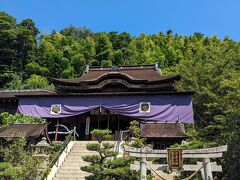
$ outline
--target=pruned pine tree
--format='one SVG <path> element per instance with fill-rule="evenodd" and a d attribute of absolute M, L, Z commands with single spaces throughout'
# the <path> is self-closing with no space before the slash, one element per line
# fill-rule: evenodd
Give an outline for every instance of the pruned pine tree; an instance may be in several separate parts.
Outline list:
<path fill-rule="evenodd" d="M 88 166 L 81 167 L 81 171 L 82 170 L 93 174 L 86 178 L 88 179 L 101 180 L 115 180 L 113 179 L 120 180 L 125 180 L 130 179 L 134 180 L 139 178 L 136 172 L 130 170 L 130 164 L 131 160 L 127 158 L 120 158 L 116 157 L 117 153 L 113 151 L 114 144 L 107 142 L 102 142 L 105 140 L 109 139 L 111 131 L 107 129 L 104 130 L 96 129 L 91 132 L 92 135 L 96 137 L 97 141 L 97 143 L 90 143 L 86 146 L 88 150 L 98 152 L 94 155 L 92 155 L 82 156 L 83 160 L 90 163 L 90 165 Z"/>

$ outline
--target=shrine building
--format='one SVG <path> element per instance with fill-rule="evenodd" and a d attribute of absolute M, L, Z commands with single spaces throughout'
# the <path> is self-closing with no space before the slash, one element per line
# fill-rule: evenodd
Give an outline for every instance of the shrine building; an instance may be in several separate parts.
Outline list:
<path fill-rule="evenodd" d="M 153 65 L 146 65 L 103 67 L 87 66 L 81 77 L 72 79 L 63 79 L 49 78 L 49 81 L 55 86 L 54 90 L 41 89 L 29 90 L 8 90 L 0 91 L 0 113 L 3 112 L 15 113 L 16 112 L 31 116 L 45 118 L 49 124 L 48 127 L 49 134 L 52 139 L 61 140 L 63 135 L 61 134 L 53 135 L 58 131 L 72 130 L 75 126 L 79 140 L 94 140 L 90 133 L 94 129 L 110 129 L 112 132 L 112 140 L 117 140 L 119 136 L 119 132 L 128 130 L 129 125 L 132 120 L 138 120 L 141 124 L 141 136 L 147 138 L 148 144 L 152 144 L 155 149 L 163 149 L 175 143 L 179 143 L 187 138 L 183 124 L 188 124 L 193 123 L 193 119 L 192 98 L 193 92 L 177 91 L 173 84 L 180 79 L 181 75 L 167 76 L 163 76 L 156 63 Z"/>

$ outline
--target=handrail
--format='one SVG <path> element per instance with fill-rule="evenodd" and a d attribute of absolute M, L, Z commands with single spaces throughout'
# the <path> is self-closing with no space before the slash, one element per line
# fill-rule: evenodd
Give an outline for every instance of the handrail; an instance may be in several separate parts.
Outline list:
<path fill-rule="evenodd" d="M 121 140 L 123 141 L 129 137 L 132 133 L 130 130 L 127 130 L 122 132 L 131 132 L 126 136 Z"/>
<path fill-rule="evenodd" d="M 119 149 L 122 142 L 132 134 L 132 132 L 129 130 L 123 130 L 125 131 L 120 130 L 120 133 L 119 131 L 117 142 L 115 143 L 114 150 L 115 152 L 119 153 Z M 123 139 L 123 133 L 126 132 L 131 132 L 131 133 L 130 133 L 125 137 Z"/>
<path fill-rule="evenodd" d="M 69 136 L 67 136 L 63 143 L 63 145 L 54 157 L 50 164 L 49 163 L 50 167 L 54 167 L 53 166 L 57 161 L 57 165 L 59 160 L 58 158 L 65 149 L 65 152 L 67 152 L 68 143 L 73 139 L 73 137 L 71 133 Z"/>
<path fill-rule="evenodd" d="M 40 173 L 39 179 L 43 180 L 44 179 L 45 179 L 49 172 L 49 168 L 51 168 L 56 164 L 58 167 L 59 163 L 59 157 L 65 149 L 65 153 L 66 152 L 68 151 L 67 147 L 68 149 L 68 145 L 70 141 L 75 140 L 74 137 L 75 132 L 74 132 L 70 134 L 69 134 L 65 139 L 62 144 L 61 148 L 57 151 L 52 159 L 48 165 L 48 166 L 45 170 Z"/>

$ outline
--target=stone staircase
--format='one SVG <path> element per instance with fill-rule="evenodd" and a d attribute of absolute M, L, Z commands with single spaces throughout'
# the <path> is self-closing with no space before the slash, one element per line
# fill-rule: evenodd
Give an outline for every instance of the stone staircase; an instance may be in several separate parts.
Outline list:
<path fill-rule="evenodd" d="M 58 170 L 53 180 L 81 180 L 85 179 L 85 177 L 90 175 L 91 174 L 81 170 L 80 167 L 88 165 L 89 163 L 84 161 L 81 157 L 81 156 L 88 155 L 96 154 L 96 152 L 86 150 L 86 144 L 89 143 L 96 143 L 93 141 L 75 141 L 73 145 L 71 150 Z"/>

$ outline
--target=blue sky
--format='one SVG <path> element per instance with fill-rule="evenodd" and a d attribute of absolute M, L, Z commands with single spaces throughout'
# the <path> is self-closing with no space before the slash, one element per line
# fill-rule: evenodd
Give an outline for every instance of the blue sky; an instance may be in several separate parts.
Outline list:
<path fill-rule="evenodd" d="M 209 36 L 217 35 L 218 37 L 223 38 L 227 35 L 233 39 L 239 41 L 240 39 L 240 0 L 153 0 L 0 0 L 0 11 L 4 11 L 17 18 L 18 22 L 24 19 L 29 18 L 33 19 L 39 29 L 43 33 L 49 33 L 54 29 L 58 31 L 71 24 L 77 26 L 85 26 L 97 32 L 102 31 L 116 31 L 121 32 L 125 31 L 135 35 L 142 33 L 153 34 L 161 31 L 165 33 L 168 29 L 172 29 L 174 33 L 177 33 L 183 35 L 189 35 L 195 32 L 200 32 Z"/>

